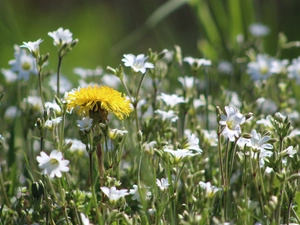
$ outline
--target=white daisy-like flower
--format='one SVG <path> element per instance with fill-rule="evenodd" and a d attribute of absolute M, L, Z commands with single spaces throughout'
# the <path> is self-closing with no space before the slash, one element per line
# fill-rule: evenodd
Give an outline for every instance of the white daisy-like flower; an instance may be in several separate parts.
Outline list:
<path fill-rule="evenodd" d="M 222 73 L 230 75 L 233 71 L 233 67 L 231 63 L 227 61 L 220 61 L 218 64 L 218 71 Z"/>
<path fill-rule="evenodd" d="M 179 149 L 175 150 L 166 148 L 165 147 L 164 152 L 168 152 L 168 153 L 172 154 L 172 155 L 174 158 L 175 163 L 179 163 L 182 159 L 188 156 L 192 156 L 196 155 L 196 154 L 189 150 L 185 149 Z"/>
<path fill-rule="evenodd" d="M 215 186 L 212 186 L 210 182 L 206 182 L 206 183 L 202 181 L 200 181 L 199 184 L 200 187 L 204 190 L 207 197 L 212 198 L 215 194 L 216 193 L 221 190 L 222 190 L 222 189 Z"/>
<path fill-rule="evenodd" d="M 59 105 L 55 102 L 46 102 L 45 105 L 46 108 L 54 109 L 52 110 L 54 111 L 56 115 L 60 115 L 61 113 L 61 109 Z"/>
<path fill-rule="evenodd" d="M 110 129 L 109 133 L 109 137 L 113 140 L 117 138 L 118 137 L 122 137 L 129 132 L 127 130 L 111 129 Z"/>
<path fill-rule="evenodd" d="M 258 54 L 256 58 L 256 61 L 252 62 L 249 62 L 247 66 L 247 73 L 249 73 L 253 81 L 264 80 L 268 78 L 272 75 L 271 70 L 270 71 L 272 63 L 274 60 L 267 55 L 265 54 Z"/>
<path fill-rule="evenodd" d="M 30 54 L 27 54 L 27 51 L 24 49 L 20 49 L 20 47 L 16 45 L 15 46 L 15 59 L 9 61 L 9 65 L 13 66 L 12 67 L 11 69 L 12 71 L 17 73 L 18 75 L 18 79 L 21 79 L 28 80 L 30 74 L 37 74 L 36 61 L 34 57 Z"/>
<path fill-rule="evenodd" d="M 1 71 L 1 72 L 4 76 L 7 83 L 12 83 L 16 81 L 18 77 L 16 73 L 15 73 L 11 70 L 10 69 L 6 69 L 2 68 Z"/>
<path fill-rule="evenodd" d="M 51 130 L 52 130 L 56 127 L 57 127 L 58 124 L 62 121 L 62 117 L 56 117 L 58 118 L 50 119 L 46 120 L 45 125 L 45 127 Z"/>
<path fill-rule="evenodd" d="M 20 112 L 18 108 L 15 106 L 9 106 L 5 111 L 4 118 L 7 119 L 14 119 L 19 116 L 20 116 Z"/>
<path fill-rule="evenodd" d="M 62 175 L 61 171 L 62 172 L 68 172 L 69 170 L 68 163 L 69 165 L 69 160 L 67 160 L 63 159 L 62 153 L 56 150 L 54 150 L 50 153 L 49 157 L 44 151 L 40 152 L 40 156 L 37 156 L 36 158 L 39 164 L 38 166 L 41 170 L 42 168 L 42 174 L 46 174 L 50 176 L 52 179 L 55 175 L 57 177 L 61 177 Z"/>
<path fill-rule="evenodd" d="M 271 65 L 270 72 L 276 74 L 285 74 L 287 71 L 287 66 L 289 63 L 289 61 L 287 59 L 283 60 L 276 60 L 276 59 L 272 61 Z"/>
<path fill-rule="evenodd" d="M 261 124 L 265 126 L 265 127 L 272 128 L 273 126 L 271 120 L 272 116 L 271 118 L 271 115 L 269 115 L 265 118 L 263 118 L 256 121 L 256 124 Z"/>
<path fill-rule="evenodd" d="M 43 109 L 43 105 L 40 97 L 36 96 L 29 96 L 26 98 L 22 100 L 32 106 L 35 110 L 40 111 L 44 110 Z"/>
<path fill-rule="evenodd" d="M 84 117 L 80 120 L 77 120 L 77 124 L 80 130 L 83 131 L 89 131 L 92 126 L 93 120 L 93 119 L 88 118 L 90 117 Z"/>
<path fill-rule="evenodd" d="M 179 77 L 178 80 L 182 85 L 184 87 L 187 89 L 191 89 L 195 87 L 196 81 L 194 77 L 190 77 L 186 76 L 184 77 Z"/>
<path fill-rule="evenodd" d="M 90 222 L 88 217 L 87 216 L 86 217 L 84 213 L 80 213 L 80 215 L 81 221 L 83 225 L 90 225 Z"/>
<path fill-rule="evenodd" d="M 166 104 L 172 108 L 176 106 L 176 105 L 180 103 L 184 103 L 185 101 L 183 97 L 175 95 L 176 94 L 168 95 L 170 94 L 161 93 L 160 97 Z"/>
<path fill-rule="evenodd" d="M 162 191 L 166 190 L 170 185 L 168 181 L 168 178 L 162 178 L 160 179 L 162 180 L 156 179 L 156 183 L 157 185 L 160 189 Z"/>
<path fill-rule="evenodd" d="M 212 62 L 211 64 L 211 61 L 203 58 L 199 59 L 191 57 L 186 57 L 182 60 L 185 62 L 189 63 L 191 67 L 195 67 L 197 69 L 201 67 L 202 66 L 211 66 Z"/>
<path fill-rule="evenodd" d="M 218 138 L 216 130 L 202 130 L 204 137 L 204 138 L 210 145 L 211 146 L 215 146 L 213 147 L 217 146 L 218 142 Z"/>
<path fill-rule="evenodd" d="M 178 119 L 178 117 L 174 111 L 172 110 L 166 111 L 168 112 L 161 110 L 157 109 L 156 111 L 155 109 L 155 113 L 159 114 L 162 118 L 163 121 L 167 120 L 171 120 L 172 122 L 176 122 Z"/>
<path fill-rule="evenodd" d="M 59 28 L 57 31 L 49 32 L 48 33 L 49 36 L 53 38 L 54 42 L 54 45 L 60 47 L 64 45 L 65 44 L 69 44 L 73 41 L 72 37 L 72 33 L 67 29 Z"/>
<path fill-rule="evenodd" d="M 289 146 L 289 147 L 281 152 L 279 153 L 283 156 L 290 156 L 288 157 L 293 158 L 294 154 L 298 153 L 297 152 L 297 150 L 293 149 L 293 146 Z"/>
<path fill-rule="evenodd" d="M 288 73 L 288 77 L 292 79 L 295 79 L 298 85 L 299 83 L 300 85 L 300 57 L 297 58 L 292 60 L 292 64 L 291 65 L 287 67 Z"/>
<path fill-rule="evenodd" d="M 259 110 L 261 110 L 261 113 L 266 114 L 274 114 L 277 110 L 278 108 L 275 102 L 270 99 L 266 99 L 266 98 L 261 97 L 257 99 L 256 102 Z"/>
<path fill-rule="evenodd" d="M 223 135 L 231 141 L 235 141 L 235 138 L 238 138 L 241 133 L 241 130 L 240 125 L 244 123 L 246 119 L 237 109 L 231 106 L 227 106 L 225 107 L 226 115 L 221 115 L 221 118 L 220 125 L 225 126 L 222 132 Z"/>
<path fill-rule="evenodd" d="M 114 202 L 114 203 L 118 201 L 121 197 L 123 197 L 127 195 L 129 195 L 128 190 L 126 189 L 117 190 L 115 186 L 114 186 L 110 188 L 106 187 L 100 187 L 100 188 L 104 194 L 108 197 L 110 202 Z"/>
<path fill-rule="evenodd" d="M 187 138 L 187 139 L 183 145 L 182 149 L 194 150 L 199 153 L 202 153 L 202 149 L 200 149 L 199 144 L 199 138 L 196 137 L 195 134 L 186 134 Z"/>
<path fill-rule="evenodd" d="M 156 141 L 152 141 L 148 143 L 144 143 L 143 145 L 143 149 L 147 152 L 148 152 L 152 153 L 154 150 L 157 143 Z"/>
<path fill-rule="evenodd" d="M 77 139 L 73 139 L 67 138 L 66 140 L 65 138 L 65 143 L 70 144 L 71 144 L 70 149 L 69 147 L 69 151 L 78 153 L 79 156 L 88 156 L 88 152 L 86 150 L 86 145 L 79 140 Z"/>
<path fill-rule="evenodd" d="M 152 193 L 147 189 L 149 188 L 141 187 L 139 191 L 139 187 L 137 185 L 133 185 L 133 189 L 131 189 L 129 190 L 129 194 L 132 195 L 132 200 L 136 200 L 139 201 L 141 200 L 140 196 L 140 192 L 143 194 L 141 195 L 145 194 L 145 198 L 149 200 L 152 195 Z"/>
<path fill-rule="evenodd" d="M 32 42 L 23 42 L 23 45 L 19 46 L 22 47 L 27 48 L 31 53 L 34 57 L 40 56 L 39 55 L 39 46 L 42 41 L 43 43 L 43 40 L 41 39 L 36 40 L 38 41 Z"/>
<path fill-rule="evenodd" d="M 241 146 L 245 146 L 244 145 L 248 146 L 257 151 L 263 151 L 273 149 L 273 147 L 271 144 L 267 143 L 270 139 L 272 137 L 268 136 L 261 137 L 261 134 L 259 133 L 254 129 L 251 131 L 251 139 L 240 138 L 237 143 L 238 144 Z"/>
<path fill-rule="evenodd" d="M 154 65 L 152 63 L 146 62 L 144 61 L 146 61 L 148 57 L 144 57 L 146 56 L 144 54 L 140 54 L 136 56 L 132 54 L 124 54 L 124 59 L 123 57 L 122 61 L 126 67 L 130 67 L 136 72 L 141 72 L 143 75 L 146 71 L 146 69 L 153 68 L 154 68 Z"/>
<path fill-rule="evenodd" d="M 96 69 L 92 70 L 94 69 L 87 69 L 79 67 L 75 68 L 73 71 L 74 73 L 78 75 L 82 78 L 84 79 L 90 77 L 95 76 L 99 76 L 103 74 L 103 69 L 99 66 L 100 67 L 96 67 Z"/>
<path fill-rule="evenodd" d="M 260 23 L 254 23 L 249 26 L 249 30 L 252 35 L 256 37 L 262 37 L 268 35 L 270 31 L 269 27 L 267 27 L 267 26 Z"/>

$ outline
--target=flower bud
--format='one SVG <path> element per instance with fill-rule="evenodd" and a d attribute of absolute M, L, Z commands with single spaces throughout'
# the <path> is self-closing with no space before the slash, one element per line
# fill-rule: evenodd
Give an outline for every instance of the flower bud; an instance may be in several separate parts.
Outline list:
<path fill-rule="evenodd" d="M 33 182 L 32 186 L 31 187 L 31 193 L 33 197 L 33 198 L 38 199 L 44 195 L 45 191 L 44 185 L 42 181 L 41 180 Z"/>

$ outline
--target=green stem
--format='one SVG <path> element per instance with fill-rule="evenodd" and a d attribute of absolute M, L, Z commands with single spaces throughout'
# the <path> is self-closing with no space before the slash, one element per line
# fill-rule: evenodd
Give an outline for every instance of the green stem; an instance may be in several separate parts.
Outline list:
<path fill-rule="evenodd" d="M 220 131 L 220 125 L 218 128 L 218 144 L 219 160 L 220 167 L 221 179 L 221 184 L 223 187 L 224 183 L 224 178 L 223 163 L 223 159 L 221 145 L 221 132 L 223 131 Z"/>
<path fill-rule="evenodd" d="M 42 103 L 44 111 L 45 109 L 45 104 L 42 88 L 42 77 L 41 72 L 42 71 L 38 70 L 38 77 L 39 83 L 38 81 L 39 86 L 39 90 Z"/>
<path fill-rule="evenodd" d="M 59 53 L 58 55 L 58 60 L 57 75 L 57 96 L 59 99 L 60 91 L 60 73 L 62 58 L 63 58 Z"/>
<path fill-rule="evenodd" d="M 101 225 L 103 224 L 101 213 L 100 213 L 98 205 L 97 198 L 94 185 L 93 172 L 93 159 L 92 154 L 94 153 L 90 152 L 89 153 L 89 167 L 90 173 L 91 185 L 92 193 L 94 204 L 96 211 L 98 220 L 98 224 Z"/>
<path fill-rule="evenodd" d="M 67 225 L 70 225 L 69 218 L 67 212 L 67 210 L 65 198 L 65 194 L 63 192 L 62 183 L 61 185 L 61 180 L 60 178 L 58 183 L 59 183 L 60 194 L 62 202 L 61 205 L 62 203 L 63 212 L 66 219 Z"/>
<path fill-rule="evenodd" d="M 2 176 L 2 171 L 0 167 L 0 182 L 1 190 L 3 191 L 4 201 L 5 199 L 5 204 L 10 208 L 11 205 L 9 201 L 7 195 L 7 191 L 6 193 L 5 189 Z"/>

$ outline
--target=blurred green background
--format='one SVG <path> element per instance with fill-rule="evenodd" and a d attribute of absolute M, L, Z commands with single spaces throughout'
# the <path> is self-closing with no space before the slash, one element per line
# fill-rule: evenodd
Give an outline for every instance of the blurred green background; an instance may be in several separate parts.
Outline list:
<path fill-rule="evenodd" d="M 56 49 L 47 33 L 56 30 L 60 27 L 68 29 L 73 33 L 73 37 L 79 39 L 79 43 L 76 47 L 63 61 L 62 73 L 70 77 L 74 67 L 95 68 L 99 65 L 105 68 L 109 65 L 116 68 L 120 63 L 124 53 L 131 53 L 135 54 L 146 53 L 149 47 L 158 52 L 164 49 L 172 49 L 175 44 L 180 45 L 184 56 L 191 56 L 199 58 L 205 56 L 215 61 L 222 59 L 232 61 L 235 37 L 238 33 L 242 33 L 248 38 L 248 25 L 258 21 L 270 27 L 271 31 L 269 35 L 264 38 L 264 50 L 271 55 L 275 55 L 277 44 L 277 37 L 279 32 L 284 32 L 290 41 L 300 39 L 300 31 L 298 27 L 300 0 L 168 0 L 63 0 L 0 0 L 0 47 L 1 51 L 0 60 L 0 68 L 9 68 L 8 61 L 13 58 L 13 44 L 21 45 L 23 41 L 35 41 L 41 37 L 44 41 L 40 46 L 41 54 L 50 53 L 50 68 L 55 69 L 57 61 Z M 297 48 L 283 53 L 282 57 L 293 58 L 297 57 L 300 53 Z"/>

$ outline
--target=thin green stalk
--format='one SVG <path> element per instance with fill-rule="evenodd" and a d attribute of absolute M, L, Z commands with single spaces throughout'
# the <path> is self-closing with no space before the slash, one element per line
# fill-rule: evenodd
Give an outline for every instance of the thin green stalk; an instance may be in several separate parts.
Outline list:
<path fill-rule="evenodd" d="M 62 58 L 63 58 L 60 54 L 59 52 L 58 56 L 58 60 L 57 75 L 57 96 L 59 99 L 60 91 L 60 74 L 61 66 Z"/>
<path fill-rule="evenodd" d="M 62 118 L 62 120 L 60 124 L 60 132 L 59 136 L 60 134 L 59 141 L 59 150 L 62 151 L 63 149 L 64 136 L 65 120 L 65 113 L 63 113 Z"/>
<path fill-rule="evenodd" d="M 66 219 L 67 225 L 70 225 L 69 218 L 67 212 L 66 204 L 65 199 L 65 193 L 64 195 L 62 186 L 61 182 L 61 179 L 59 179 L 59 180 L 58 184 L 59 182 L 60 195 L 62 203 L 61 203 L 63 208 L 63 212 Z"/>
<path fill-rule="evenodd" d="M 224 183 L 224 178 L 223 163 L 223 159 L 221 145 L 221 132 L 223 131 L 220 131 L 220 125 L 218 128 L 218 144 L 219 160 L 219 164 L 221 176 L 221 184 L 223 187 Z"/>
<path fill-rule="evenodd" d="M 2 190 L 5 202 L 5 203 L 10 209 L 11 205 L 9 201 L 7 196 L 7 192 L 5 191 L 4 182 L 3 184 L 2 172 L 0 168 L 0 182 L 1 190 Z"/>
<path fill-rule="evenodd" d="M 44 111 L 45 109 L 45 104 L 42 88 L 42 78 L 41 71 L 38 71 L 38 79 L 39 83 L 38 81 L 39 86 L 39 90 L 42 103 Z"/>
<path fill-rule="evenodd" d="M 103 224 L 102 217 L 98 207 L 98 203 L 96 194 L 94 185 L 93 172 L 93 159 L 92 154 L 94 153 L 90 152 L 89 153 L 89 167 L 91 183 L 92 194 L 95 208 L 97 214 L 98 224 L 101 225 Z"/>
<path fill-rule="evenodd" d="M 138 85 L 135 98 L 134 106 L 135 116 L 136 123 L 137 133 L 139 130 L 139 123 L 137 111 L 137 103 L 139 95 L 139 93 L 143 80 L 145 76 L 146 72 L 142 75 L 142 76 Z"/>
<path fill-rule="evenodd" d="M 285 187 L 285 182 L 284 182 L 281 187 L 281 189 L 279 193 L 279 200 L 277 206 L 277 212 L 275 216 L 275 220 L 276 224 L 280 224 L 281 214 L 281 210 L 284 196 L 283 192 Z"/>
<path fill-rule="evenodd" d="M 264 212 L 263 201 L 260 193 L 258 184 L 256 176 L 256 172 L 255 172 L 253 167 L 252 162 L 250 162 L 250 166 L 252 175 L 254 179 L 252 180 L 254 180 L 254 184 L 256 189 L 259 200 L 260 207 L 263 214 L 264 214 Z M 255 158 L 254 160 L 256 160 Z"/>
<path fill-rule="evenodd" d="M 260 180 L 261 188 L 264 202 L 266 199 L 266 193 L 264 185 L 264 182 L 261 171 L 259 159 L 260 155 L 259 157 L 260 154 L 258 152 L 257 161 L 258 171 L 258 175 Z"/>

